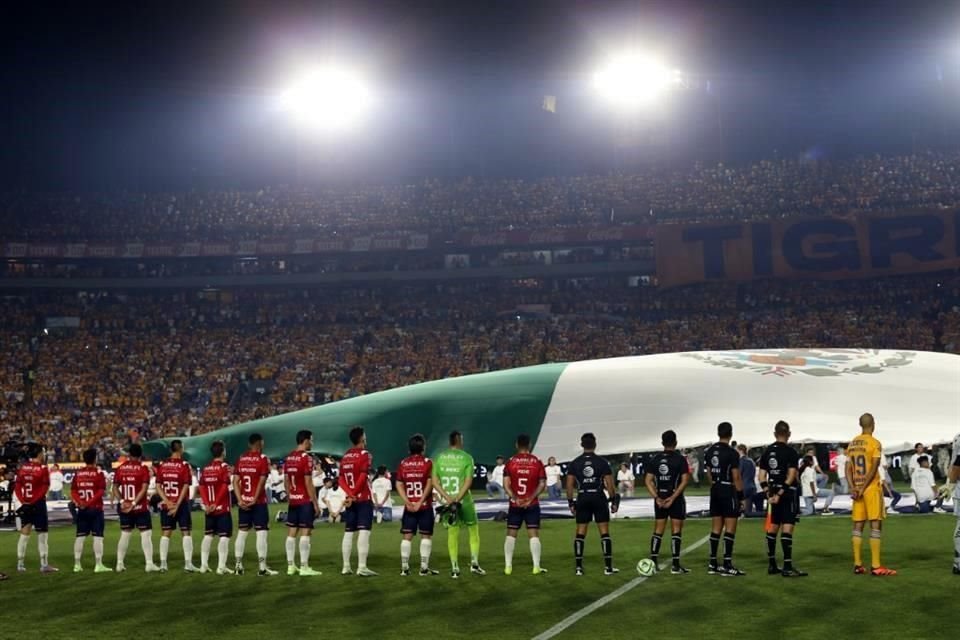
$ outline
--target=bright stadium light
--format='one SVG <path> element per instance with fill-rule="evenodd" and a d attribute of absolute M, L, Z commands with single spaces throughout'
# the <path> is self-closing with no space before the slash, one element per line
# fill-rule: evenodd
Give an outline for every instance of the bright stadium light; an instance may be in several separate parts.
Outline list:
<path fill-rule="evenodd" d="M 361 76 L 347 69 L 334 67 L 322 67 L 305 73 L 292 83 L 288 89 L 279 96 L 278 105 L 280 109 L 293 115 L 299 124 L 309 128 L 324 130 L 343 130 L 356 125 L 368 111 L 372 103 L 372 94 L 368 86 Z"/>
<path fill-rule="evenodd" d="M 613 58 L 593 75 L 593 85 L 602 98 L 619 107 L 630 109 L 643 107 L 654 103 L 669 87 L 683 84 L 683 74 L 678 70 L 668 68 L 657 58 L 644 54 L 631 52 Z"/>

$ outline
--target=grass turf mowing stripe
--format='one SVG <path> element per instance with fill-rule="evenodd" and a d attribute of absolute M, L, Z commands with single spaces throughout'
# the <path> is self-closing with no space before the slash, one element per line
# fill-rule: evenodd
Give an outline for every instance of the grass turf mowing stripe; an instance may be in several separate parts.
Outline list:
<path fill-rule="evenodd" d="M 634 579 L 612 592 L 572 614 L 552 627 L 536 636 L 531 640 L 548 640 L 561 633 L 583 618 L 630 591 L 647 580 L 650 577 L 642 576 Z M 703 545 L 709 540 L 709 534 L 682 550 L 681 557 Z"/>

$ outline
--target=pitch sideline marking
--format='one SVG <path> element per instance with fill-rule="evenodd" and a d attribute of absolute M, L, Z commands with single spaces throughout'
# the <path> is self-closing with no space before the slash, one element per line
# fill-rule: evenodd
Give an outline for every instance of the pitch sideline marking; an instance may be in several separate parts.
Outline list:
<path fill-rule="evenodd" d="M 583 618 L 630 591 L 650 578 L 642 576 L 633 579 L 612 592 L 579 610 L 545 631 L 536 636 L 531 640 L 549 640 L 567 629 Z M 682 550 L 681 557 L 698 548 L 708 542 L 710 538 L 709 534 Z"/>

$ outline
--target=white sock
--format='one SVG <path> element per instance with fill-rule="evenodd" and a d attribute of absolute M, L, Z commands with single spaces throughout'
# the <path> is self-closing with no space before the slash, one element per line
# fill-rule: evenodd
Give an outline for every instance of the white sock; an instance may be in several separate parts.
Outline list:
<path fill-rule="evenodd" d="M 162 536 L 159 543 L 159 555 L 160 565 L 166 568 L 168 561 L 169 552 L 170 544 L 170 538 L 166 536 Z"/>
<path fill-rule="evenodd" d="M 104 545 L 104 541 L 103 537 L 93 537 L 93 549 L 95 557 L 95 561 L 97 565 L 101 565 L 103 560 Z"/>
<path fill-rule="evenodd" d="M 132 535 L 132 531 L 121 531 L 121 533 L 117 549 L 117 565 L 123 565 Z"/>
<path fill-rule="evenodd" d="M 351 566 L 351 557 L 354 533 L 355 532 L 345 532 L 342 541 L 341 549 L 342 553 L 342 563 L 344 569 L 350 570 Z"/>
<path fill-rule="evenodd" d="M 371 532 L 368 530 L 360 530 L 358 533 L 357 550 L 358 548 L 358 568 L 367 568 L 367 561 L 370 545 L 370 538 Z"/>
<path fill-rule="evenodd" d="M 300 566 L 302 567 L 308 567 L 311 548 L 311 540 L 310 536 L 299 536 L 299 544 Z"/>
<path fill-rule="evenodd" d="M 74 545 L 74 556 L 75 564 L 80 564 L 83 550 L 85 542 L 86 537 L 76 537 Z"/>
<path fill-rule="evenodd" d="M 152 532 L 148 530 L 149 531 L 141 531 L 141 545 L 145 560 L 146 565 L 148 566 L 153 564 L 153 551 Z"/>
<path fill-rule="evenodd" d="M 401 563 L 402 569 L 409 569 L 409 561 L 411 553 L 412 541 L 406 539 L 402 539 L 400 546 Z"/>
<path fill-rule="evenodd" d="M 512 562 L 516 543 L 516 538 L 510 536 L 506 536 L 504 544 L 504 548 L 505 566 L 512 566 Z"/>
<path fill-rule="evenodd" d="M 295 562 L 297 543 L 296 538 L 288 536 L 286 539 L 285 544 L 286 555 L 288 566 L 294 566 Z"/>
<path fill-rule="evenodd" d="M 226 569 L 229 556 L 229 545 L 230 539 L 225 536 L 220 536 L 218 543 L 218 569 Z"/>
<path fill-rule="evenodd" d="M 422 538 L 420 544 L 420 551 L 421 567 L 425 569 L 429 567 L 429 562 L 432 549 L 432 539 L 428 538 Z"/>
<path fill-rule="evenodd" d="M 48 532 L 37 533 L 38 546 L 41 568 L 48 565 Z"/>
<path fill-rule="evenodd" d="M 202 541 L 200 557 L 201 557 L 201 569 L 209 567 L 209 558 L 213 539 L 213 535 L 205 535 Z"/>
<path fill-rule="evenodd" d="M 191 534 L 184 534 L 182 541 L 182 548 L 185 561 L 185 567 L 189 567 L 193 565 L 192 559 L 194 551 L 194 543 Z"/>
<path fill-rule="evenodd" d="M 269 534 L 267 530 L 256 531 L 256 548 L 260 570 L 265 570 L 267 567 L 266 561 L 268 550 L 268 538 Z"/>
<path fill-rule="evenodd" d="M 245 530 L 239 530 L 235 542 L 234 552 L 235 558 L 238 563 L 242 561 L 245 550 L 246 539 L 249 531 Z"/>
<path fill-rule="evenodd" d="M 541 551 L 542 549 L 539 537 L 534 537 L 529 540 L 531 554 L 534 568 L 540 568 Z"/>
<path fill-rule="evenodd" d="M 25 535 L 21 533 L 21 534 L 18 540 L 17 553 L 18 567 L 24 566 L 25 558 L 28 544 L 29 540 L 29 535 Z"/>

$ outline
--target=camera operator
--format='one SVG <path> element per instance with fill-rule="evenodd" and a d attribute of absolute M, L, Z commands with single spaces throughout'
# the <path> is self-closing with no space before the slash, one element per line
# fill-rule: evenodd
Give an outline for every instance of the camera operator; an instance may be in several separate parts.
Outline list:
<path fill-rule="evenodd" d="M 48 563 L 48 517 L 46 499 L 50 484 L 49 471 L 44 461 L 44 449 L 39 443 L 30 443 L 27 448 L 27 460 L 22 463 L 17 471 L 15 482 L 15 490 L 16 496 L 21 505 L 17 512 L 20 518 L 20 536 L 17 549 L 17 572 L 25 572 L 25 556 L 31 532 L 36 529 L 41 573 L 52 573 L 59 570 Z"/>

